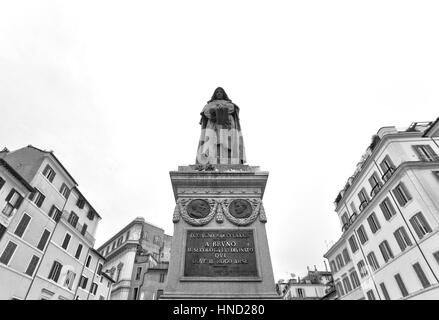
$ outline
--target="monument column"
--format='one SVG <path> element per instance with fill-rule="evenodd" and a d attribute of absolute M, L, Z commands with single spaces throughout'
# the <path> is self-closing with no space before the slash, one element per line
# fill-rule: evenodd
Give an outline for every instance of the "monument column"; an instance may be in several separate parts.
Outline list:
<path fill-rule="evenodd" d="M 245 165 L 245 154 L 238 114 L 239 108 L 229 100 L 223 89 L 219 87 L 202 112 L 202 131 L 195 165 L 179 166 L 178 171 L 171 171 L 170 175 L 176 204 L 173 217 L 174 229 L 171 250 L 171 256 L 166 285 L 161 299 L 278 299 L 276 292 L 265 226 L 267 220 L 262 200 L 269 172 L 261 171 L 258 167 Z"/>

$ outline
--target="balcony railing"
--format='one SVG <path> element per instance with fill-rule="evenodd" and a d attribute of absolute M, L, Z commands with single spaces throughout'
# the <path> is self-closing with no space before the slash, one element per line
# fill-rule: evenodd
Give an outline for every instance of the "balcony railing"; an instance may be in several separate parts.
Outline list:
<path fill-rule="evenodd" d="M 378 182 L 372 189 L 370 193 L 371 198 L 372 198 L 380 191 L 381 187 L 381 186 Z"/>
<path fill-rule="evenodd" d="M 386 182 L 393 174 L 393 173 L 395 170 L 395 168 L 391 167 L 389 167 L 386 172 L 381 176 L 382 180 Z"/>
<path fill-rule="evenodd" d="M 66 211 L 65 210 L 61 216 L 61 220 L 66 224 L 73 228 L 87 240 L 85 241 L 87 241 L 93 245 L 94 245 L 95 241 L 95 239 L 90 233 L 86 231 L 84 233 L 83 224 L 82 226 L 79 222 L 74 225 L 68 221 L 69 219 L 70 213 Z"/>
<path fill-rule="evenodd" d="M 369 203 L 368 200 L 366 200 L 366 199 L 362 201 L 359 206 L 359 211 L 361 212 L 366 208 Z"/>

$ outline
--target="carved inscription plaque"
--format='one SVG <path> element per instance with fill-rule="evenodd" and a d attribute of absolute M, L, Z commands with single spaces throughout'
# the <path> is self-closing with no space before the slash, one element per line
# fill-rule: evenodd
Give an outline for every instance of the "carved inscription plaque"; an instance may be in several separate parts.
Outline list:
<path fill-rule="evenodd" d="M 184 276 L 189 277 L 258 277 L 257 271 L 253 229 L 247 229 L 233 230 L 225 229 L 219 229 L 215 230 L 188 230 L 185 251 L 185 257 Z"/>

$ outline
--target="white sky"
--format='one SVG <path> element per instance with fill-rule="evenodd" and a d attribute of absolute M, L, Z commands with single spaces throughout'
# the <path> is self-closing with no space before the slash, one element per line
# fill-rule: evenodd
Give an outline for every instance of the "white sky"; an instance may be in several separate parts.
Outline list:
<path fill-rule="evenodd" d="M 415 121 L 435 120 L 439 115 L 439 1 L 198 1 L 0 1 L 0 146 L 13 150 L 31 144 L 54 152 L 78 182 L 80 188 L 103 218 L 97 231 L 97 247 L 138 215 L 172 233 L 174 200 L 168 171 L 194 163 L 199 135 L 199 113 L 217 86 L 223 86 L 231 99 L 239 106 L 248 162 L 270 172 L 264 200 L 268 220 L 267 229 L 275 278 L 287 278 L 289 273 L 305 275 L 307 265 L 323 269 L 323 257 L 329 241 L 336 241 L 341 233 L 333 202 L 370 142 L 371 137 L 381 126 L 394 125 L 401 128 Z"/>

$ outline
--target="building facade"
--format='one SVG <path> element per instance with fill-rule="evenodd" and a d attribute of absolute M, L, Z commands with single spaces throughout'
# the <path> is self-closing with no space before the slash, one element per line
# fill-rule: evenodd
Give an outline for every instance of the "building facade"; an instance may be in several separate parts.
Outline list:
<path fill-rule="evenodd" d="M 316 269 L 312 271 L 308 269 L 308 274 L 302 278 L 294 278 L 290 279 L 286 282 L 281 281 L 276 284 L 276 292 L 285 300 L 320 300 L 330 292 L 333 286 L 333 281 L 331 272 L 327 271 L 319 271 Z"/>
<path fill-rule="evenodd" d="M 0 222 L 3 226 L 2 236 L 0 240 L 0 299 L 49 299 L 72 300 L 77 298 L 78 287 L 83 286 L 91 295 L 79 294 L 81 298 L 93 299 L 98 292 L 106 299 L 111 288 L 111 280 L 100 273 L 102 268 L 93 268 L 91 277 L 89 265 L 104 265 L 105 259 L 93 251 L 95 231 L 101 218 L 78 189 L 78 184 L 52 152 L 41 150 L 32 146 L 28 146 L 11 152 L 5 148 L 0 154 L 0 160 L 15 171 L 2 169 L 0 179 L 7 182 L 0 191 L 0 204 L 3 208 L 0 214 Z M 84 277 L 99 278 L 100 289 L 98 284 L 93 285 L 91 280 L 85 287 L 81 282 Z M 21 188 L 11 177 L 22 182 Z"/>
<path fill-rule="evenodd" d="M 110 299 L 115 300 L 143 300 L 156 299 L 161 295 L 166 278 L 167 272 L 167 268 L 170 257 L 170 248 L 172 237 L 165 234 L 164 230 L 146 222 L 143 217 L 138 217 L 131 222 L 102 245 L 97 251 L 107 260 L 104 266 L 104 270 L 116 281 L 112 289 Z"/>
<path fill-rule="evenodd" d="M 439 299 L 439 119 L 434 122 L 414 123 L 407 129 L 399 130 L 394 127 L 383 127 L 375 135 L 353 174 L 335 200 L 336 212 L 340 221 L 342 232 L 341 238 L 323 256 L 329 260 L 338 297 L 343 300 L 362 299 L 374 300 L 407 299 Z"/>

